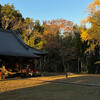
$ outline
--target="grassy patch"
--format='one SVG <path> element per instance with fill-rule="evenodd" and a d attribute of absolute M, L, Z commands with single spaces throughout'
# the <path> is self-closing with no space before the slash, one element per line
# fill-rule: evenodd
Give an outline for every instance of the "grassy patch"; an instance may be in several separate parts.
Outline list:
<path fill-rule="evenodd" d="M 80 76 L 80 77 L 73 75 L 75 76 L 70 76 L 70 78 L 66 80 L 64 75 L 56 75 L 58 76 L 46 77 L 28 78 L 24 79 L 6 80 L 0 81 L 0 100 L 100 100 L 100 88 L 95 87 L 91 87 L 78 85 L 64 84 L 59 83 L 47 82 L 45 81 L 57 81 L 62 82 L 62 81 L 66 82 L 81 83 L 93 84 L 95 83 L 95 85 L 100 85 L 100 76 Z M 94 82 L 95 80 L 96 82 Z"/>

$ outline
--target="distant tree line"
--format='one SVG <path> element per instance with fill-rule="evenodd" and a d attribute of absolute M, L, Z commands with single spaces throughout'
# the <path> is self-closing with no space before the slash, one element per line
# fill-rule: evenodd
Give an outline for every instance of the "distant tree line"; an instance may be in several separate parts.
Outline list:
<path fill-rule="evenodd" d="M 26 17 L 28 18 L 23 18 L 22 14 L 17 9 L 16 11 L 14 5 L 5 4 L 4 6 L 0 5 L 0 28 L 7 29 L 15 30 L 20 34 L 23 39 L 25 43 L 33 47 L 38 49 L 50 51 L 47 57 L 45 58 L 46 62 L 42 64 L 42 69 L 43 71 L 54 72 L 64 72 L 68 71 L 73 72 L 81 72 L 96 73 L 100 73 L 100 10 L 92 9 L 93 7 L 89 7 L 89 15 L 83 22 L 82 26 L 74 25 L 72 21 L 70 21 L 60 18 L 62 19 L 58 19 L 49 21 L 43 21 L 42 25 L 39 20 L 33 20 L 32 18 Z M 91 25 L 91 28 L 87 29 L 85 25 L 88 21 Z M 94 5 L 93 4 L 98 7 L 100 7 L 100 3 L 99 5 L 95 2 L 94 2 L 90 5 Z M 90 8 L 91 9 L 93 10 L 91 12 Z M 95 0 L 93 1 L 97 1 L 99 0 Z"/>

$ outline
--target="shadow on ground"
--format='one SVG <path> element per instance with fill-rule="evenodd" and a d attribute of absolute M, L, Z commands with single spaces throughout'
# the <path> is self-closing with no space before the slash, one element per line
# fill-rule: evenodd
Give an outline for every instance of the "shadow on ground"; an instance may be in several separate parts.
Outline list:
<path fill-rule="evenodd" d="M 90 76 L 83 76 L 81 77 L 77 77 L 66 79 L 57 80 L 53 81 L 48 81 L 50 82 L 44 81 L 46 82 L 43 82 L 47 84 L 36 86 L 34 86 L 26 88 L 19 89 L 5 92 L 1 93 L 0 94 L 0 100 L 100 100 L 100 88 L 94 87 L 85 86 L 79 85 L 68 84 L 58 83 L 61 82 L 66 82 L 64 83 L 71 82 L 75 82 L 80 80 L 83 83 L 82 81 L 86 82 L 86 80 L 88 84 L 90 78 L 91 83 L 93 81 L 94 83 L 94 80 L 98 82 L 98 79 L 100 82 L 100 77 Z"/>
<path fill-rule="evenodd" d="M 62 82 L 66 82 L 77 83 L 87 84 L 94 85 L 99 85 L 100 87 L 100 75 L 90 76 L 92 75 L 88 76 L 84 76 L 74 77 L 70 77 L 70 75 L 68 79 L 61 79 Z"/>

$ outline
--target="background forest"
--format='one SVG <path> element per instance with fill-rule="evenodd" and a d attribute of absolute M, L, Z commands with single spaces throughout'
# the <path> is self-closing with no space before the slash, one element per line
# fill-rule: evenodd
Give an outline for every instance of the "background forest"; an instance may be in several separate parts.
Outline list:
<path fill-rule="evenodd" d="M 94 0 L 94 2 L 90 4 L 89 5 L 87 9 L 87 10 L 89 13 L 88 17 L 84 20 L 82 20 L 82 24 L 80 26 L 76 25 L 74 25 L 72 21 L 67 20 L 60 18 L 62 19 L 56 19 L 49 21 L 43 21 L 41 24 L 39 20 L 33 20 L 32 18 L 26 17 L 28 18 L 23 18 L 23 15 L 19 12 L 21 11 L 15 10 L 15 9 L 14 5 L 5 4 L 4 6 L 0 5 L 0 28 L 7 29 L 15 30 L 20 34 L 23 39 L 25 43 L 35 48 L 43 50 L 49 51 L 49 53 L 47 57 L 44 59 L 46 60 L 45 63 L 42 63 L 42 69 L 43 71 L 54 72 L 62 72 L 66 71 L 75 72 L 81 72 L 96 73 L 100 73 L 100 0 Z M 90 23 L 91 27 L 89 28 L 86 27 L 86 23 Z"/>

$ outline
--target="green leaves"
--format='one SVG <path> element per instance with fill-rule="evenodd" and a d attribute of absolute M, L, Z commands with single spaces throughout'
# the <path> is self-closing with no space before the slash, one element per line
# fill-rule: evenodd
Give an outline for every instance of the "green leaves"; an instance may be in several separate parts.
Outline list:
<path fill-rule="evenodd" d="M 15 8 L 13 4 L 12 5 L 6 4 L 3 6 L 2 5 L 1 12 L 1 17 L 2 21 L 1 19 L 2 27 L 5 29 L 9 29 L 16 30 L 20 28 L 21 28 L 22 24 L 22 16 L 18 10 L 15 10 Z"/>

